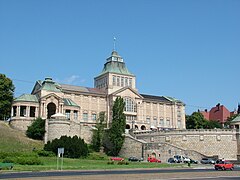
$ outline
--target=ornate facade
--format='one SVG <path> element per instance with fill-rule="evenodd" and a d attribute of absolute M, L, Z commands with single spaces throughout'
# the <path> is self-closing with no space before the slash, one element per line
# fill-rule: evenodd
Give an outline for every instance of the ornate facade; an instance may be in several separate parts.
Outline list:
<path fill-rule="evenodd" d="M 104 65 L 102 72 L 94 78 L 94 88 L 85 87 L 62 84 L 57 83 L 51 78 L 45 78 L 45 80 L 40 80 L 36 81 L 31 94 L 24 94 L 14 100 L 12 107 L 11 125 L 16 128 L 22 130 L 26 130 L 29 125 L 38 117 L 40 117 L 47 120 L 46 127 L 47 131 L 46 134 L 48 134 L 48 127 L 51 127 L 51 132 L 55 130 L 51 124 L 55 122 L 53 117 L 63 114 L 64 116 L 64 123 L 57 122 L 67 128 L 65 134 L 62 127 L 57 132 L 61 131 L 62 135 L 76 135 L 85 137 L 87 133 L 86 127 L 92 127 L 96 124 L 99 112 L 105 111 L 106 115 L 108 128 L 111 123 L 112 112 L 111 110 L 116 97 L 121 96 L 125 101 L 126 129 L 146 130 L 166 128 L 177 129 L 185 129 L 185 104 L 177 99 L 165 96 L 156 96 L 139 93 L 136 87 L 136 76 L 128 70 L 123 60 L 116 51 L 113 51 Z"/>

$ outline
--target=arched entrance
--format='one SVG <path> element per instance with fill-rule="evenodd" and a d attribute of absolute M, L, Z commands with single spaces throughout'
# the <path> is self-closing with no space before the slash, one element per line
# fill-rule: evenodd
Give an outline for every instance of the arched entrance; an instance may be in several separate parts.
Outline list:
<path fill-rule="evenodd" d="M 126 129 L 130 129 L 130 125 L 128 124 L 126 124 Z"/>
<path fill-rule="evenodd" d="M 146 130 L 146 128 L 143 124 L 141 127 L 141 130 Z"/>
<path fill-rule="evenodd" d="M 56 105 L 55 104 L 51 102 L 51 104 L 50 102 L 47 106 L 47 112 L 48 112 L 47 116 L 48 120 L 53 114 L 56 114 Z"/>

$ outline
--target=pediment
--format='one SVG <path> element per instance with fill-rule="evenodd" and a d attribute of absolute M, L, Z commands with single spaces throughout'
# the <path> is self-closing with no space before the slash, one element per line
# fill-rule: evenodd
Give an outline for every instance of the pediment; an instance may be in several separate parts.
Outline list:
<path fill-rule="evenodd" d="M 53 99 L 57 99 L 58 100 L 62 99 L 62 98 L 54 93 L 51 93 L 46 95 L 42 97 L 41 96 L 41 100 Z"/>
<path fill-rule="evenodd" d="M 115 96 L 128 97 L 133 97 L 131 98 L 135 97 L 133 98 L 143 99 L 143 98 L 137 91 L 132 88 L 128 87 L 123 87 L 125 88 L 122 88 L 112 93 L 111 95 Z"/>

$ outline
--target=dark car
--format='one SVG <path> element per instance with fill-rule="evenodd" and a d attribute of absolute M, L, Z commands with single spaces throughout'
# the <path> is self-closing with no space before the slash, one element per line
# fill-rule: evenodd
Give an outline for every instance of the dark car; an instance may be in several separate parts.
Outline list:
<path fill-rule="evenodd" d="M 168 161 L 168 163 L 175 163 L 177 162 L 173 159 L 175 158 L 169 158 Z"/>
<path fill-rule="evenodd" d="M 132 156 L 128 158 L 128 161 L 140 161 L 138 162 L 142 161 L 142 158 L 138 158 L 134 156 Z"/>
<path fill-rule="evenodd" d="M 190 163 L 194 164 L 198 164 L 198 161 L 196 160 L 194 160 L 190 158 Z"/>
<path fill-rule="evenodd" d="M 201 163 L 204 164 L 215 164 L 215 160 L 214 160 L 210 158 L 202 158 Z"/>

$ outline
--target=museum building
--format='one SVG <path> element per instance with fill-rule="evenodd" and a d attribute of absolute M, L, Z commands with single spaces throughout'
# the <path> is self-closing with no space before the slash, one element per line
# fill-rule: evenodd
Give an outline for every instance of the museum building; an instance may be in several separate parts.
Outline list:
<path fill-rule="evenodd" d="M 126 129 L 142 130 L 159 129 L 163 129 L 167 128 L 174 129 L 185 129 L 185 104 L 181 101 L 168 96 L 160 96 L 144 94 L 139 93 L 136 87 L 136 76 L 130 72 L 121 56 L 114 50 L 109 58 L 107 58 L 102 71 L 99 75 L 94 78 L 94 88 L 62 84 L 57 83 L 53 79 L 48 77 L 43 80 L 36 81 L 31 94 L 24 94 L 14 100 L 12 107 L 11 120 L 10 122 L 13 127 L 22 130 L 26 130 L 29 125 L 38 117 L 45 119 L 55 119 L 51 117 L 63 114 L 71 125 L 70 129 L 74 129 L 74 127 L 79 126 L 78 130 L 74 131 L 71 135 L 80 135 L 81 127 L 85 126 L 92 127 L 96 124 L 100 112 L 105 112 L 108 127 L 110 127 L 112 115 L 112 108 L 114 101 L 117 97 L 122 97 L 125 102 Z"/>

